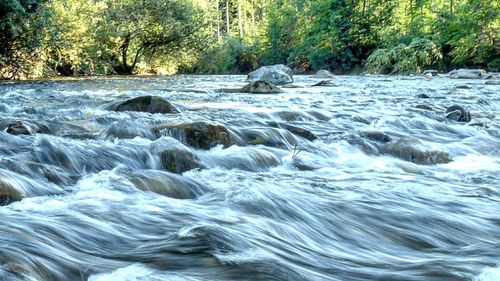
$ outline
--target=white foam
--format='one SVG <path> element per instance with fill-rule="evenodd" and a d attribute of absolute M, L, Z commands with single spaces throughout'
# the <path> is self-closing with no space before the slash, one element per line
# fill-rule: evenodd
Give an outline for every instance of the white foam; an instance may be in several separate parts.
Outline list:
<path fill-rule="evenodd" d="M 484 269 L 482 273 L 473 280 L 475 281 L 499 281 L 500 279 L 500 267 L 493 268 L 491 267 L 489 268 Z"/>
<path fill-rule="evenodd" d="M 141 264 L 134 264 L 127 267 L 121 268 L 109 273 L 104 273 L 92 275 L 89 277 L 88 281 L 134 281 L 147 280 L 147 276 L 153 274 L 155 271 Z"/>

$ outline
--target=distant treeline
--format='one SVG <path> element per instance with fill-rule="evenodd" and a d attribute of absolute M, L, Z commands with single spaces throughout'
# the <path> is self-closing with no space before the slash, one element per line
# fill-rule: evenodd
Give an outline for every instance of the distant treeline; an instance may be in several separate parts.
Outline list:
<path fill-rule="evenodd" d="M 500 1 L 479 0 L 215 0 L 0 0 L 0 79 L 49 77 L 59 75 L 70 76 L 122 74 L 155 74 L 194 73 L 215 74 L 244 73 L 263 65 L 284 63 L 301 72 L 322 69 L 345 73 L 391 73 L 408 74 L 430 68 L 445 70 L 455 67 L 479 67 L 494 71 L 500 70 Z"/>

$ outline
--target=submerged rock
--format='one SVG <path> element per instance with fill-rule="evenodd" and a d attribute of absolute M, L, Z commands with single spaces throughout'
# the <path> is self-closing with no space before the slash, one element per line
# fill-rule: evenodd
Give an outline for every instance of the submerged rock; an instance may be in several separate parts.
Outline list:
<path fill-rule="evenodd" d="M 319 70 L 316 74 L 312 76 L 312 78 L 316 78 L 323 79 L 333 78 L 335 76 L 330 71 L 326 70 Z"/>
<path fill-rule="evenodd" d="M 11 182 L 1 174 L 0 175 L 0 206 L 5 205 L 7 205 L 13 202 L 21 200 L 24 196 L 21 192 L 20 192 L 18 187 L 13 186 L 13 183 Z"/>
<path fill-rule="evenodd" d="M 137 188 L 143 191 L 153 192 L 168 197 L 178 199 L 194 199 L 202 195 L 208 191 L 208 188 L 199 183 L 192 180 L 186 177 L 162 171 L 154 170 L 144 170 L 137 172 L 132 172 L 126 175 L 129 181 Z"/>
<path fill-rule="evenodd" d="M 447 163 L 452 161 L 451 156 L 447 153 L 442 151 L 430 149 L 423 143 L 419 140 L 415 138 L 402 138 L 398 140 L 389 144 L 383 148 L 382 152 L 386 153 L 398 158 L 418 164 L 432 164 Z"/>
<path fill-rule="evenodd" d="M 187 171 L 199 168 L 205 168 L 198 156 L 190 149 L 177 140 L 170 138 L 163 138 L 151 144 L 151 152 L 159 156 L 161 167 L 171 172 L 180 174 Z"/>
<path fill-rule="evenodd" d="M 142 96 L 140 97 L 133 98 L 122 102 L 116 103 L 108 107 L 108 110 L 119 111 L 133 111 L 153 113 L 161 113 L 165 114 L 174 113 L 180 113 L 170 102 L 161 97 L 155 96 Z"/>
<path fill-rule="evenodd" d="M 100 134 L 100 139 L 110 139 L 112 140 L 117 138 L 120 139 L 132 139 L 136 137 L 141 137 L 146 139 L 155 140 L 159 138 L 159 134 L 151 129 L 150 127 L 145 124 L 143 124 L 127 120 L 119 121 L 114 123 Z"/>
<path fill-rule="evenodd" d="M 241 92 L 246 93 L 266 94 L 269 93 L 281 93 L 284 91 L 279 88 L 268 82 L 260 80 L 255 80 L 257 81 L 252 81 L 248 84 L 241 88 Z"/>
<path fill-rule="evenodd" d="M 385 143 L 391 142 L 392 140 L 392 138 L 388 135 L 382 132 L 376 131 L 362 131 L 364 132 L 360 132 L 360 135 L 365 138 L 367 139 Z"/>
<path fill-rule="evenodd" d="M 194 122 L 192 123 L 173 125 L 165 125 L 156 127 L 154 130 L 160 132 L 165 132 L 167 135 L 175 138 L 186 144 L 196 148 L 205 149 L 209 149 L 221 143 L 225 148 L 231 146 L 233 143 L 228 129 L 221 125 L 204 122 Z"/>
<path fill-rule="evenodd" d="M 313 141 L 318 138 L 315 134 L 308 130 L 297 126 L 285 123 L 272 122 L 268 122 L 268 126 L 269 125 L 276 128 L 282 128 L 294 134 L 302 137 L 310 141 Z"/>
<path fill-rule="evenodd" d="M 466 109 L 461 106 L 457 105 L 453 105 L 453 106 L 448 107 L 446 111 L 446 118 L 449 120 L 458 122 L 462 122 L 466 123 L 471 121 L 471 117 L 470 112 L 465 110 Z"/>
<path fill-rule="evenodd" d="M 248 74 L 247 79 L 251 81 L 259 80 L 264 81 L 276 85 L 282 85 L 294 82 L 293 81 L 293 71 L 288 67 L 279 63 L 278 65 L 266 66 L 259 68 L 259 69 Z"/>
<path fill-rule="evenodd" d="M 419 104 L 415 106 L 415 108 L 424 110 L 433 111 L 433 108 L 431 106 L 423 104 Z"/>
<path fill-rule="evenodd" d="M 475 79 L 484 77 L 487 74 L 485 70 L 479 69 L 457 69 L 459 70 L 454 70 L 450 72 L 449 73 L 450 78 L 461 79 Z"/>
<path fill-rule="evenodd" d="M 29 135 L 39 133 L 48 133 L 49 129 L 45 126 L 28 121 L 18 120 L 8 124 L 7 127 L 6 132 L 13 135 Z"/>
<path fill-rule="evenodd" d="M 428 99 L 432 97 L 426 94 L 420 94 L 416 96 L 419 98 L 426 99 Z"/>
<path fill-rule="evenodd" d="M 316 83 L 310 86 L 313 87 L 331 87 L 336 85 L 329 80 L 323 80 L 321 81 Z"/>

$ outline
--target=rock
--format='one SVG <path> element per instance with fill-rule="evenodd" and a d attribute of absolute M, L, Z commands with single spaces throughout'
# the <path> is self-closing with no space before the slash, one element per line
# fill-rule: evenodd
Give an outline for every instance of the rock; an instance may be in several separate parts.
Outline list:
<path fill-rule="evenodd" d="M 392 140 L 392 138 L 388 135 L 384 133 L 377 131 L 365 131 L 360 133 L 361 136 L 367 139 L 385 143 L 391 142 Z"/>
<path fill-rule="evenodd" d="M 283 88 L 304 88 L 303 86 L 292 84 L 294 83 L 288 83 L 290 84 L 286 84 L 281 87 Z"/>
<path fill-rule="evenodd" d="M 323 80 L 321 81 L 316 83 L 310 86 L 313 87 L 321 87 L 319 86 L 326 87 L 331 87 L 336 85 L 329 80 Z"/>
<path fill-rule="evenodd" d="M 204 194 L 208 191 L 208 188 L 195 181 L 183 176 L 169 173 L 164 171 L 152 170 L 141 170 L 140 172 L 128 171 L 124 174 L 134 186 L 140 190 L 160 194 L 171 198 L 182 199 L 194 199 Z"/>
<path fill-rule="evenodd" d="M 432 98 L 428 95 L 426 94 L 420 94 L 416 96 L 419 98 L 426 99 Z"/>
<path fill-rule="evenodd" d="M 459 122 L 464 122 L 466 123 L 471 121 L 471 119 L 470 112 L 465 110 L 466 109 L 461 106 L 457 105 L 453 105 L 453 106 L 448 107 L 446 111 L 446 118 L 449 120 Z"/>
<path fill-rule="evenodd" d="M 319 70 L 316 74 L 312 76 L 312 78 L 316 78 L 323 79 L 333 78 L 334 76 L 330 71 L 326 70 Z"/>
<path fill-rule="evenodd" d="M 493 80 L 486 81 L 485 85 L 500 85 L 500 79 L 491 79 Z"/>
<path fill-rule="evenodd" d="M 310 141 L 313 141 L 318 138 L 315 134 L 308 130 L 303 128 L 292 125 L 285 123 L 272 122 L 268 122 L 268 126 L 269 125 L 276 128 L 282 128 L 294 134 L 302 137 Z"/>
<path fill-rule="evenodd" d="M 0 112 L 5 113 L 10 113 L 11 111 L 8 105 L 1 103 L 0 104 Z"/>
<path fill-rule="evenodd" d="M 423 143 L 417 139 L 407 137 L 409 138 L 402 138 L 398 140 L 387 145 L 386 147 L 382 149 L 383 152 L 407 161 L 409 161 L 418 164 L 432 164 L 447 163 L 452 161 L 451 156 L 447 153 L 442 151 L 430 149 Z"/>
<path fill-rule="evenodd" d="M 454 70 L 450 72 L 449 73 L 450 78 L 461 79 L 475 79 L 480 78 L 486 76 L 487 72 L 481 69 L 457 69 L 459 70 Z"/>
<path fill-rule="evenodd" d="M 431 106 L 422 104 L 418 104 L 420 105 L 416 105 L 415 108 L 424 110 L 433 111 L 433 108 Z"/>
<path fill-rule="evenodd" d="M 8 133 L 14 135 L 29 135 L 39 133 L 48 133 L 49 129 L 45 126 L 28 121 L 18 120 L 8 124 L 6 131 Z"/>
<path fill-rule="evenodd" d="M 205 168 L 198 156 L 190 149 L 177 140 L 170 138 L 161 138 L 151 144 L 150 149 L 152 153 L 159 156 L 161 167 L 171 172 L 180 174 L 187 171 L 199 168 Z"/>
<path fill-rule="evenodd" d="M 180 113 L 170 102 L 161 97 L 155 96 L 141 96 L 111 105 L 107 110 L 120 111 L 133 111 L 155 113 L 161 113 L 165 114 L 174 113 Z"/>
<path fill-rule="evenodd" d="M 290 68 L 280 64 L 279 65 L 267 66 L 262 67 L 257 70 L 252 72 L 248 74 L 247 79 L 251 81 L 260 80 L 276 85 L 282 85 L 294 82 L 293 81 L 293 72 Z"/>
<path fill-rule="evenodd" d="M 13 202 L 21 200 L 24 196 L 19 190 L 19 187 L 14 186 L 12 182 L 11 182 L 0 174 L 0 206 L 5 205 L 7 205 Z"/>
<path fill-rule="evenodd" d="M 155 140 L 160 137 L 158 133 L 154 131 L 146 124 L 136 122 L 129 120 L 121 120 L 123 121 L 114 122 L 110 127 L 105 130 L 100 134 L 99 138 L 102 139 L 112 140 L 117 138 L 120 139 L 132 139 L 136 137 L 141 137 L 146 139 Z"/>
<path fill-rule="evenodd" d="M 165 132 L 167 135 L 175 138 L 186 144 L 196 148 L 205 149 L 209 149 L 221 143 L 226 148 L 230 146 L 234 143 L 230 136 L 228 129 L 221 125 L 206 123 L 208 122 L 194 122 L 190 123 L 177 125 L 169 125 L 159 126 L 153 129 L 158 132 Z"/>
<path fill-rule="evenodd" d="M 241 92 L 248 93 L 264 94 L 271 93 L 282 93 L 283 91 L 279 88 L 265 81 L 258 80 L 256 81 L 252 81 L 241 89 Z"/>
<path fill-rule="evenodd" d="M 436 70 L 426 70 L 421 74 L 425 76 L 431 76 L 429 77 L 436 76 L 438 75 L 438 71 Z"/>

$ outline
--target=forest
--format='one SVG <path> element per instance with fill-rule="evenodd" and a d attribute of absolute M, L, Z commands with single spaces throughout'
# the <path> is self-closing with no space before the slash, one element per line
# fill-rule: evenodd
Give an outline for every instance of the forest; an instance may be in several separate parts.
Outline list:
<path fill-rule="evenodd" d="M 419 73 L 427 68 L 445 71 L 459 67 L 475 67 L 497 72 L 500 68 L 500 1 L 482 0 L 213 0 L 0 0 L 0 79 L 30 79 L 59 76 L 78 76 L 142 74 L 163 75 L 180 73 L 217 74 L 245 73 L 263 65 L 282 63 L 301 73 L 324 69 L 337 73 L 357 74 L 362 73 L 402 74 Z"/>

